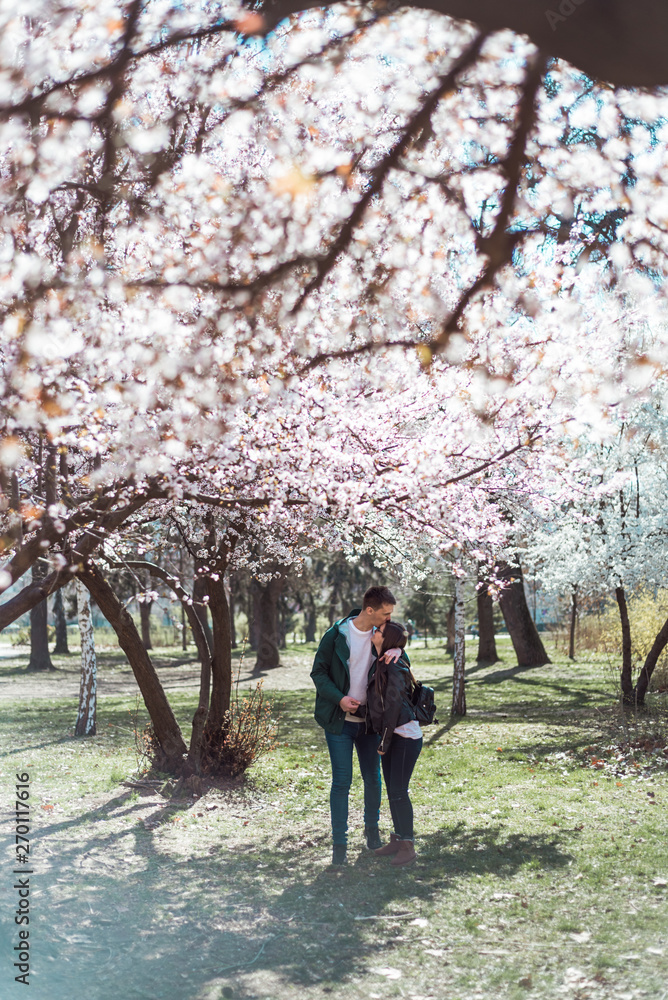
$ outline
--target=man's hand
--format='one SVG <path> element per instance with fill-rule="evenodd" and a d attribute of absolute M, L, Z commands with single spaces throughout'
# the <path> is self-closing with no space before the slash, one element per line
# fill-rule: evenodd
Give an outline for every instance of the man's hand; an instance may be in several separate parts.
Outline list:
<path fill-rule="evenodd" d="M 349 696 L 345 696 L 340 700 L 339 704 L 342 709 L 347 712 L 354 714 L 360 704 L 358 700 Z"/>
<path fill-rule="evenodd" d="M 389 664 L 398 661 L 401 655 L 402 650 L 398 648 L 392 648 L 385 653 L 380 659 L 384 661 Z"/>

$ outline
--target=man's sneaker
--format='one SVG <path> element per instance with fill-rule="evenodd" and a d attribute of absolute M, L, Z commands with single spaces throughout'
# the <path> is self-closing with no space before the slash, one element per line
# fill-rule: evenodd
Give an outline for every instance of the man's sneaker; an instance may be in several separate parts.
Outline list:
<path fill-rule="evenodd" d="M 347 862 L 347 849 L 345 844 L 334 844 L 333 848 L 332 865 L 337 866 L 344 866 Z"/>
<path fill-rule="evenodd" d="M 364 833 L 366 840 L 367 848 L 370 850 L 378 850 L 382 845 L 378 826 L 372 826 L 370 827 L 365 827 Z"/>

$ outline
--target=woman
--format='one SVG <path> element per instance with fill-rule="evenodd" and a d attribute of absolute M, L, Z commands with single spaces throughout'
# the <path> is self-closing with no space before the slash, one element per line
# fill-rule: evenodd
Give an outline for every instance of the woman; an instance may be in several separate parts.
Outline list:
<path fill-rule="evenodd" d="M 422 748 L 422 733 L 411 704 L 411 674 L 407 659 L 403 654 L 397 662 L 387 663 L 382 657 L 391 649 L 405 649 L 408 634 L 400 623 L 390 621 L 373 632 L 372 641 L 377 657 L 369 676 L 366 713 L 367 727 L 382 736 L 378 751 L 381 756 L 382 767 L 394 829 L 389 844 L 374 851 L 379 856 L 392 856 L 391 864 L 397 866 L 411 864 L 415 859 L 412 804 L 408 793 L 409 782 L 416 762 Z"/>

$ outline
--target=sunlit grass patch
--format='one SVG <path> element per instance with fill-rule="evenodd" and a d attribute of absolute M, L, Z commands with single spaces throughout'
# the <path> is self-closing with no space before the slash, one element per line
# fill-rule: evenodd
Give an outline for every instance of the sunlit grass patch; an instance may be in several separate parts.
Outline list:
<path fill-rule="evenodd" d="M 583 765 L 578 755 L 613 744 L 620 719 L 595 663 L 573 666 L 562 661 L 548 667 L 499 675 L 499 665 L 469 672 L 469 715 L 456 721 L 441 711 L 439 725 L 429 728 L 412 783 L 419 860 L 399 873 L 364 847 L 361 784 L 357 774 L 351 798 L 349 865 L 338 871 L 330 867 L 329 764 L 324 738 L 312 719 L 312 690 L 273 692 L 280 721 L 276 749 L 250 770 L 247 780 L 211 789 L 199 800 L 159 793 L 168 776 L 148 775 L 156 784 L 139 783 L 133 733 L 148 717 L 132 695 L 102 698 L 96 738 L 71 737 L 76 705 L 63 699 L 3 706 L 0 718 L 3 781 L 20 765 L 30 765 L 35 808 L 35 848 L 40 859 L 41 920 L 35 931 L 45 954 L 51 954 L 49 1000 L 69 1000 L 71 982 L 86 982 L 91 1000 L 107 1000 L 109 995 L 174 1000 L 218 1000 L 224 986 L 235 997 L 280 1000 L 401 996 L 434 1000 L 562 1000 L 618 1000 L 625 993 L 657 1000 L 668 978 L 668 868 L 665 849 L 666 772 L 659 767 L 640 782 Z M 419 676 L 434 683 L 447 707 L 450 667 L 441 650 L 414 649 L 411 655 Z M 169 694 L 179 721 L 186 727 L 196 706 L 195 690 Z M 382 830 L 389 832 L 387 804 L 383 803 Z M 90 947 L 75 947 L 83 934 Z M 123 970 L 134 969 L 130 986 Z"/>

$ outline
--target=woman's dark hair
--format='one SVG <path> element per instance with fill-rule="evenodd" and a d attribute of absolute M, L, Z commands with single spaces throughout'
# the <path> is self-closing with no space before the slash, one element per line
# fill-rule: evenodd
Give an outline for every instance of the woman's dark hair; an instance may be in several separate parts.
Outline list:
<path fill-rule="evenodd" d="M 384 625 L 383 641 L 377 661 L 374 682 L 375 689 L 377 693 L 383 693 L 387 683 L 387 664 L 380 658 L 390 649 L 397 648 L 404 649 L 407 641 L 407 633 L 403 625 L 397 622 L 389 621 Z"/>
<path fill-rule="evenodd" d="M 395 648 L 405 649 L 407 639 L 407 632 L 402 624 L 394 621 L 388 621 L 385 625 L 383 635 L 383 642 L 379 656 L 381 656 L 390 649 Z"/>

